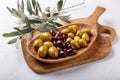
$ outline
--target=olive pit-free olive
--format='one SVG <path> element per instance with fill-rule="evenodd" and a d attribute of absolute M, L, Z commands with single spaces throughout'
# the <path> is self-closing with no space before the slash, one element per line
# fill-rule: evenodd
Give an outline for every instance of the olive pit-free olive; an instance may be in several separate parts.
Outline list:
<path fill-rule="evenodd" d="M 89 36 L 91 34 L 91 30 L 87 28 L 86 28 L 82 30 L 83 33 L 87 33 Z"/>
<path fill-rule="evenodd" d="M 69 32 L 74 33 L 76 33 L 77 29 L 75 27 L 71 26 L 67 27 L 69 28 Z"/>
<path fill-rule="evenodd" d="M 70 38 L 74 38 L 74 34 L 72 33 L 68 33 L 68 37 Z"/>
<path fill-rule="evenodd" d="M 45 57 L 47 56 L 47 52 L 48 50 L 47 46 L 44 45 L 38 48 L 38 52 L 37 52 L 39 56 L 44 58 Z"/>
<path fill-rule="evenodd" d="M 87 47 L 87 43 L 86 40 L 82 39 L 79 40 L 79 45 L 82 47 Z"/>
<path fill-rule="evenodd" d="M 69 33 L 69 29 L 67 28 L 62 30 L 61 29 L 61 33 L 65 35 L 67 35 Z"/>
<path fill-rule="evenodd" d="M 51 46 L 55 46 L 54 45 L 52 42 L 48 41 L 44 42 L 43 45 L 47 46 L 49 49 Z"/>
<path fill-rule="evenodd" d="M 79 26 L 77 25 L 72 25 L 73 28 L 76 28 L 77 31 L 79 28 Z"/>
<path fill-rule="evenodd" d="M 40 33 L 40 38 L 44 41 L 51 41 L 52 39 L 52 35 L 48 32 L 44 32 Z"/>
<path fill-rule="evenodd" d="M 76 36 L 75 35 L 74 40 L 79 41 L 80 39 L 80 37 L 79 36 Z"/>
<path fill-rule="evenodd" d="M 33 46 L 37 48 L 43 45 L 43 41 L 40 39 L 38 39 L 34 41 Z"/>
<path fill-rule="evenodd" d="M 56 47 L 52 46 L 53 47 L 50 47 L 48 51 L 50 58 L 57 58 L 58 56 L 58 51 Z"/>
<path fill-rule="evenodd" d="M 80 47 L 80 46 L 77 40 L 73 40 L 69 43 L 77 49 L 81 48 Z"/>
<path fill-rule="evenodd" d="M 90 39 L 90 38 L 88 34 L 87 33 L 83 33 L 82 35 L 82 39 L 85 39 L 88 43 Z"/>
<path fill-rule="evenodd" d="M 82 35 L 82 31 L 81 30 L 77 30 L 76 35 L 77 36 L 81 37 L 80 36 Z"/>
<path fill-rule="evenodd" d="M 74 39 L 70 38 L 68 38 L 67 37 L 66 42 L 70 42 L 69 43 Z"/>

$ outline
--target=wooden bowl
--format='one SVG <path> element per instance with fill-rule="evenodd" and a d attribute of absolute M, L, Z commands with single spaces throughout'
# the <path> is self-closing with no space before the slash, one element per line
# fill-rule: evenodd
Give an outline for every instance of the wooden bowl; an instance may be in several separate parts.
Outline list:
<path fill-rule="evenodd" d="M 37 39 L 39 38 L 40 34 L 39 34 L 34 37 L 33 38 L 28 45 L 27 48 L 28 53 L 35 58 L 40 61 L 46 63 L 50 63 L 50 64 L 54 63 L 58 63 L 74 59 L 75 58 L 86 52 L 92 45 L 95 41 L 97 37 L 98 33 L 98 30 L 97 21 L 99 17 L 105 10 L 105 8 L 98 6 L 91 16 L 90 16 L 87 18 L 86 18 L 79 22 L 80 21 L 74 20 L 77 21 L 78 22 L 74 22 L 73 20 L 72 24 L 71 23 L 67 24 L 58 30 L 61 30 L 68 27 L 70 25 L 72 25 L 75 24 L 79 26 L 79 28 L 89 28 L 91 30 L 92 34 L 91 38 L 90 36 L 90 41 L 87 47 L 85 48 L 80 49 L 76 52 L 77 53 L 71 56 L 68 56 L 64 58 L 59 58 L 55 59 L 47 58 L 48 59 L 44 58 L 46 59 L 39 57 L 39 56 L 36 52 L 33 46 L 33 42 Z"/>

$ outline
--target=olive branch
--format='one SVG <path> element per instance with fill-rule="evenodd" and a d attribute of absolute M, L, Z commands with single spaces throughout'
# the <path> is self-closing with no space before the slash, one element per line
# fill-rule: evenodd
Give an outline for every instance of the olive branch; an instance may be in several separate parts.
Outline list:
<path fill-rule="evenodd" d="M 85 0 L 82 4 L 75 5 L 67 8 L 64 8 L 64 6 L 66 2 L 66 0 L 65 1 L 61 0 L 58 1 L 57 3 L 57 7 L 53 9 L 52 10 L 49 6 L 47 7 L 46 7 L 44 11 L 41 8 L 41 6 L 39 2 L 35 0 L 27 0 L 26 3 L 27 8 L 25 8 L 25 1 L 21 0 L 21 2 L 18 0 L 17 3 L 17 8 L 12 8 L 6 7 L 9 11 L 11 14 L 12 15 L 18 18 L 19 20 L 18 24 L 21 25 L 21 24 L 23 25 L 19 27 L 15 27 L 13 28 L 15 31 L 8 33 L 4 33 L 3 36 L 6 37 L 14 37 L 13 39 L 8 42 L 8 44 L 12 44 L 16 42 L 19 38 L 20 40 L 24 34 L 29 34 L 28 37 L 29 41 L 32 37 L 32 36 L 31 32 L 34 30 L 37 30 L 41 32 L 46 32 L 52 30 L 56 30 L 60 27 L 63 25 L 55 21 L 58 19 L 63 20 L 61 21 L 66 21 L 70 19 L 70 15 L 61 15 L 61 11 L 67 9 L 78 6 L 84 4 Z M 25 13 L 25 9 L 29 14 L 28 15 Z"/>

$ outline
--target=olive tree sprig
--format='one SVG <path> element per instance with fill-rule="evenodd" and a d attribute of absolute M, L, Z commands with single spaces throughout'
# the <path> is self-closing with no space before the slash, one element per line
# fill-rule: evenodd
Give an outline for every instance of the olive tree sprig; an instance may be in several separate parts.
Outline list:
<path fill-rule="evenodd" d="M 15 31 L 8 33 L 4 33 L 3 36 L 6 37 L 17 37 L 13 39 L 8 42 L 8 44 L 11 44 L 16 42 L 19 36 L 20 39 L 24 34 L 29 33 L 34 30 L 37 29 L 42 32 L 44 31 L 55 30 L 58 28 L 56 27 L 62 26 L 62 25 L 54 21 L 57 20 L 55 19 L 62 17 L 59 14 L 62 8 L 63 2 L 63 0 L 59 0 L 57 4 L 57 11 L 52 12 L 53 14 L 52 16 L 51 14 L 50 7 L 47 7 L 44 12 L 43 10 L 42 12 L 39 2 L 35 0 L 31 0 L 31 2 L 28 0 L 27 0 L 26 4 L 28 13 L 30 14 L 28 15 L 26 15 L 24 11 L 25 11 L 24 5 L 24 1 L 22 0 L 21 0 L 21 4 L 19 1 L 19 0 L 17 2 L 17 9 L 13 8 L 11 8 L 7 7 L 7 8 L 13 16 L 17 17 L 18 18 L 19 18 L 23 25 L 24 24 L 26 25 L 19 27 L 15 27 L 15 29 L 14 27 Z M 66 18 L 65 20 L 67 20 Z"/>
<path fill-rule="evenodd" d="M 6 37 L 16 37 L 14 38 L 7 43 L 10 44 L 14 43 L 19 39 L 25 34 L 29 34 L 28 38 L 32 38 L 32 36 L 31 32 L 36 29 L 40 31 L 41 32 L 46 32 L 50 30 L 55 30 L 59 28 L 57 27 L 63 26 L 59 23 L 55 21 L 58 19 L 63 20 L 63 21 L 67 21 L 70 17 L 70 15 L 65 15 L 63 16 L 60 14 L 63 9 L 64 11 L 64 8 L 63 8 L 66 1 L 60 0 L 57 3 L 57 7 L 51 10 L 51 8 L 49 7 L 45 8 L 45 11 L 42 11 L 41 7 L 38 1 L 34 0 L 27 0 L 26 3 L 27 8 L 25 8 L 25 2 L 22 0 L 21 1 L 21 2 L 18 0 L 17 3 L 17 8 L 15 9 L 16 8 L 11 8 L 7 7 L 7 8 L 13 16 L 17 17 L 18 18 L 20 22 L 17 22 L 23 24 L 23 26 L 18 27 L 14 27 L 14 29 L 15 31 L 8 33 L 4 33 L 3 36 Z M 27 14 L 26 12 L 25 14 L 25 10 L 29 13 Z"/>

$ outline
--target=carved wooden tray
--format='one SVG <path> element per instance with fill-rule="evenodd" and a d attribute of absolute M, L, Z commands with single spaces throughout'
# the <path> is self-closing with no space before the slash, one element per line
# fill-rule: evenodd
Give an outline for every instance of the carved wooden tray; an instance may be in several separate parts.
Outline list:
<path fill-rule="evenodd" d="M 41 73 L 50 72 L 63 69 L 75 66 L 89 62 L 93 61 L 106 57 L 110 52 L 112 48 L 111 47 L 111 42 L 115 39 L 116 35 L 115 30 L 113 28 L 105 26 L 103 26 L 97 23 L 97 20 L 99 17 L 104 11 L 102 7 L 97 7 L 93 14 L 87 18 L 77 19 L 72 20 L 68 22 L 62 22 L 63 25 L 71 24 L 75 24 L 80 22 L 81 23 L 87 24 L 91 23 L 92 19 L 96 19 L 96 23 L 94 24 L 90 24 L 93 25 L 97 25 L 98 34 L 96 39 L 90 48 L 83 53 L 79 56 L 74 59 L 61 63 L 51 64 L 41 62 L 32 57 L 28 52 L 26 48 L 27 48 L 26 39 L 26 35 L 22 37 L 21 43 L 24 57 L 26 61 L 26 62 L 31 69 L 35 72 L 37 73 Z M 101 36 L 101 33 L 108 33 L 110 36 L 109 37 L 105 37 Z M 36 31 L 33 35 L 34 36 L 36 36 L 39 32 Z"/>

